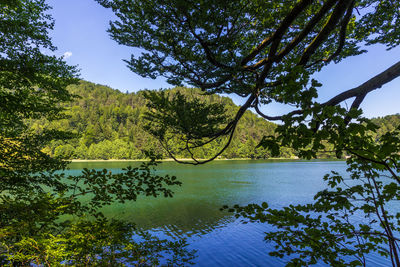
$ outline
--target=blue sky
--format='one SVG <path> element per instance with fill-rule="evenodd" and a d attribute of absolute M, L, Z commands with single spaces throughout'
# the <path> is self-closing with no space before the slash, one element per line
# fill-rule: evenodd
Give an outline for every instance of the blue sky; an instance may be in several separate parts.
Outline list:
<path fill-rule="evenodd" d="M 154 80 L 140 77 L 129 70 L 121 59 L 128 59 L 132 53 L 138 53 L 138 50 L 119 45 L 115 41 L 111 40 L 107 32 L 108 24 L 114 17 L 111 11 L 102 7 L 93 0 L 47 0 L 53 8 L 51 12 L 56 22 L 54 31 L 49 34 L 53 37 L 53 42 L 58 48 L 58 55 L 66 55 L 68 64 L 78 65 L 81 70 L 81 78 L 92 82 L 106 85 L 124 92 L 133 92 L 143 89 L 155 89 L 171 87 L 161 78 Z M 383 46 L 369 47 L 369 53 L 344 60 L 338 64 L 331 64 L 314 77 L 324 84 L 319 93 L 321 101 L 326 100 L 342 91 L 356 87 L 400 60 L 400 47 L 387 52 Z M 362 105 L 366 117 L 373 117 L 391 114 L 400 113 L 400 77 L 385 86 L 369 94 Z M 261 109 L 269 115 L 278 115 L 288 110 L 288 109 L 279 105 L 269 105 Z M 235 103 L 240 104 L 244 101 L 238 97 L 231 96 Z"/>

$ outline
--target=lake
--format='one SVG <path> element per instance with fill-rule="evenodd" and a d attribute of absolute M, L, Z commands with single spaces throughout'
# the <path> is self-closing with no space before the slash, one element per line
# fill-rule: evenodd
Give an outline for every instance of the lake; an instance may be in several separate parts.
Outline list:
<path fill-rule="evenodd" d="M 345 174 L 346 164 L 342 161 L 289 161 L 259 160 L 254 161 L 246 160 L 228 161 L 222 160 L 212 162 L 205 165 L 193 166 L 184 165 L 173 162 L 164 162 L 158 168 L 158 174 L 166 173 L 174 175 L 184 184 L 180 187 L 174 187 L 175 194 L 173 198 L 160 198 L 142 197 L 135 202 L 113 205 L 104 209 L 104 213 L 109 217 L 133 222 L 143 229 L 150 230 L 160 236 L 179 237 L 185 237 L 192 248 L 198 251 L 195 261 L 197 266 L 282 266 L 286 263 L 285 259 L 279 259 L 268 255 L 273 245 L 263 241 L 264 233 L 272 228 L 265 224 L 255 223 L 243 224 L 240 219 L 235 219 L 231 213 L 219 211 L 223 205 L 246 204 L 267 202 L 270 206 L 275 208 L 293 204 L 307 203 L 312 201 L 314 194 L 325 187 L 323 176 L 333 170 Z M 138 166 L 138 162 L 75 162 L 70 165 L 70 173 L 79 173 L 82 168 L 107 169 L 116 172 L 129 165 Z M 368 263 L 372 266 L 387 266 L 391 262 L 379 257 L 371 256 Z"/>

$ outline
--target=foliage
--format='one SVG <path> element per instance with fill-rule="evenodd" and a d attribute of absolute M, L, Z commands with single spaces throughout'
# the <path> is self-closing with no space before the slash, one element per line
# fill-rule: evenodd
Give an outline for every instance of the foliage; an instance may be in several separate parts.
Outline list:
<path fill-rule="evenodd" d="M 209 93 L 234 93 L 247 99 L 222 129 L 218 126 L 215 135 L 226 141 L 216 155 L 224 152 L 229 146 L 238 123 L 249 108 L 253 108 L 263 118 L 283 122 L 276 129 L 276 134 L 264 136 L 259 145 L 277 155 L 283 146 L 296 150 L 300 158 L 314 159 L 320 151 L 330 150 L 339 158 L 345 155 L 351 156 L 348 162 L 351 185 L 340 175 L 327 176 L 328 189 L 317 194 L 313 205 L 287 207 L 281 210 L 272 210 L 265 206 L 250 206 L 243 215 L 239 206 L 238 214 L 275 225 L 278 230 L 267 234 L 266 238 L 276 243 L 275 256 L 290 255 L 288 265 L 313 264 L 323 261 L 332 265 L 366 265 L 365 255 L 372 251 L 376 251 L 389 258 L 394 266 L 400 266 L 398 239 L 395 235 L 399 228 L 398 214 L 388 214 L 385 207 L 398 198 L 399 176 L 400 168 L 398 131 L 392 131 L 382 134 L 371 121 L 363 118 L 360 106 L 366 96 L 372 91 L 400 76 L 400 61 L 359 86 L 342 92 L 321 104 L 317 99 L 320 83 L 313 79 L 313 74 L 332 62 L 338 63 L 345 58 L 366 52 L 361 46 L 377 44 L 384 44 L 390 49 L 399 45 L 400 32 L 397 26 L 400 21 L 400 2 L 385 0 L 337 0 L 315 1 L 310 0 L 270 1 L 247 0 L 243 1 L 165 1 L 149 0 L 143 1 L 97 0 L 104 6 L 112 9 L 118 18 L 111 23 L 109 31 L 112 38 L 121 44 L 142 49 L 142 55 L 125 60 L 131 70 L 143 76 L 152 78 L 163 76 L 173 85 L 189 84 Z M 289 105 L 295 110 L 281 116 L 271 116 L 262 112 L 259 107 L 273 102 Z M 349 218 L 357 213 L 365 217 L 365 222 L 353 223 Z M 343 108 L 341 104 L 351 99 L 350 109 Z M 207 163 L 193 158 L 192 164 Z M 170 110 L 165 117 L 172 116 L 175 111 Z"/>
<path fill-rule="evenodd" d="M 394 131 L 400 124 L 400 114 L 397 114 L 393 115 L 389 115 L 384 117 L 380 117 L 372 119 L 372 122 L 378 126 L 380 128 L 378 129 L 377 130 L 377 136 L 374 136 L 375 140 L 376 139 L 380 137 L 385 134 L 385 133 Z"/>
<path fill-rule="evenodd" d="M 143 159 L 147 156 L 143 151 L 150 150 L 156 151 L 164 157 L 170 158 L 167 152 L 163 150 L 157 139 L 144 130 L 148 121 L 145 114 L 151 110 L 145 104 L 150 103 L 144 96 L 151 92 L 143 91 L 125 94 L 105 86 L 99 85 L 80 80 L 79 84 L 72 85 L 67 88 L 71 93 L 80 97 L 67 104 L 65 113 L 68 117 L 62 120 L 48 122 L 44 119 L 30 121 L 30 126 L 33 131 L 40 133 L 44 127 L 56 130 L 63 130 L 79 134 L 77 138 L 66 140 L 55 140 L 45 146 L 44 151 L 53 156 L 60 156 L 71 159 Z M 254 149 L 262 136 L 273 133 L 276 126 L 272 123 L 266 122 L 249 111 L 244 114 L 238 126 L 230 148 L 221 155 L 222 158 L 270 158 L 270 153 L 263 148 Z M 212 105 L 223 105 L 228 115 L 233 114 L 238 107 L 228 98 L 215 95 L 203 95 L 200 90 L 185 88 L 172 88 L 163 93 L 172 97 L 179 94 L 186 99 Z M 206 158 L 212 156 L 221 144 L 216 143 L 200 148 L 196 155 L 202 158 Z M 173 151 L 177 151 L 181 148 L 174 138 L 169 144 Z M 175 154 L 178 158 L 190 158 L 190 154 L 184 150 Z M 282 152 L 281 157 L 290 157 L 295 155 L 291 150 Z M 197 118 L 192 114 L 187 114 L 187 118 Z M 154 120 L 151 124 L 156 125 Z"/>
<path fill-rule="evenodd" d="M 200 102 L 198 98 L 194 98 L 193 100 L 187 101 L 184 95 L 179 92 L 171 96 L 163 91 L 159 92 L 147 91 L 145 97 L 149 100 L 148 105 L 149 110 L 145 115 L 145 119 L 150 123 L 156 125 L 156 129 L 151 133 L 154 135 L 164 135 L 167 130 L 171 129 L 173 134 L 182 134 L 188 136 L 188 139 L 200 139 L 208 137 L 218 130 L 219 124 L 223 124 L 226 120 L 224 113 L 225 111 L 223 105 L 215 103 L 208 104 L 204 102 Z M 152 125 L 147 127 L 149 129 L 153 129 Z M 158 112 L 153 112 L 156 108 Z"/>
<path fill-rule="evenodd" d="M 170 156 L 177 160 L 174 155 L 169 148 L 171 145 L 179 148 L 179 151 L 188 151 L 192 159 L 196 161 L 192 149 L 203 146 L 210 143 L 214 140 L 215 133 L 227 119 L 224 113 L 225 110 L 223 105 L 215 103 L 208 104 L 205 102 L 200 102 L 198 98 L 188 101 L 185 96 L 178 92 L 171 96 L 163 91 L 159 92 L 148 92 L 145 96 L 149 101 L 148 105 L 149 111 L 145 113 L 145 118 L 148 122 L 144 128 L 161 141 L 162 146 L 166 149 Z M 208 140 L 203 142 L 204 139 Z"/>
<path fill-rule="evenodd" d="M 52 29 L 54 22 L 47 12 L 50 7 L 42 0 L 9 0 L 0 2 L 0 93 L 1 97 L 0 114 L 0 266 L 20 266 L 35 265 L 39 266 L 78 265 L 97 265 L 158 264 L 161 257 L 166 257 L 165 262 L 172 264 L 189 264 L 194 252 L 186 250 L 184 241 L 171 242 L 158 239 L 137 229 L 132 224 L 108 220 L 100 213 L 100 208 L 113 202 L 135 200 L 138 195 L 156 196 L 161 195 L 168 197 L 173 196 L 170 186 L 181 185 L 175 177 L 154 175 L 155 160 L 150 161 L 137 168 L 128 168 L 119 174 L 113 174 L 107 171 L 86 170 L 79 176 L 67 176 L 62 173 L 68 163 L 57 157 L 51 157 L 43 150 L 50 140 L 65 140 L 76 136 L 74 134 L 44 127 L 37 131 L 33 130 L 30 124 L 33 120 L 44 120 L 53 121 L 65 117 L 60 103 L 73 100 L 74 95 L 65 88 L 78 81 L 76 67 L 67 65 L 62 59 L 50 55 L 55 51 L 47 32 Z M 83 202 L 81 198 L 84 195 L 90 198 L 88 202 Z"/>
<path fill-rule="evenodd" d="M 145 131 L 146 126 L 156 126 L 155 121 L 147 119 L 145 114 L 151 110 L 161 114 L 159 110 L 147 106 L 146 92 L 141 92 L 125 94 L 105 86 L 99 85 L 80 80 L 79 84 L 70 85 L 66 88 L 73 94 L 80 96 L 64 105 L 66 109 L 65 114 L 67 118 L 50 122 L 45 119 L 31 120 L 28 125 L 36 134 L 41 133 L 43 128 L 66 131 L 78 134 L 80 136 L 67 140 L 55 140 L 45 145 L 43 151 L 53 156 L 71 159 L 142 159 L 146 158 L 145 150 L 154 150 L 166 157 L 171 157 L 162 147 L 154 136 Z M 248 110 L 243 116 L 236 127 L 232 142 L 220 157 L 225 158 L 272 158 L 271 152 L 261 147 L 257 147 L 263 136 L 274 135 L 277 125 L 258 118 Z M 237 108 L 229 98 L 213 95 L 203 95 L 199 90 L 186 88 L 175 88 L 164 91 L 165 97 L 177 93 L 181 94 L 189 101 L 199 101 L 210 104 L 222 105 L 226 111 L 225 116 L 232 117 Z M 379 127 L 378 134 L 380 135 L 395 128 L 398 118 L 397 114 L 389 117 L 372 119 Z M 185 143 L 180 143 L 175 139 L 166 138 L 170 149 L 177 158 L 190 158 L 190 154 L 185 149 Z M 207 146 L 201 146 L 194 152 L 198 158 L 209 158 L 224 144 L 219 140 Z M 278 157 L 291 158 L 297 156 L 297 151 L 286 147 L 280 147 Z M 331 145 L 324 143 L 326 150 L 317 152 L 318 158 L 335 158 Z M 169 102 L 173 105 L 184 105 L 181 103 L 175 103 Z M 188 114 L 188 117 L 195 118 L 194 114 Z"/>
<path fill-rule="evenodd" d="M 305 265 L 314 264 L 321 260 L 327 264 L 337 266 L 353 266 L 366 265 L 367 261 L 366 256 L 370 253 L 374 252 L 386 257 L 390 257 L 393 265 L 397 265 L 396 258 L 398 238 L 396 236 L 400 229 L 399 223 L 400 213 L 396 212 L 392 214 L 388 212 L 387 205 L 396 205 L 392 202 L 400 200 L 399 173 L 398 165 L 400 152 L 400 130 L 398 126 L 394 131 L 385 133 L 376 141 L 371 132 L 375 132 L 379 128 L 371 122 L 359 123 L 351 123 L 346 126 L 343 119 L 335 121 L 338 125 L 329 125 L 336 130 L 329 129 L 326 133 L 336 143 L 334 147 L 340 147 L 352 155 L 347 161 L 347 175 L 334 172 L 325 176 L 328 188 L 316 194 L 314 203 L 305 205 L 292 205 L 281 210 L 269 208 L 267 204 L 242 207 L 237 206 L 231 211 L 236 211 L 237 216 L 242 216 L 253 221 L 266 222 L 276 227 L 276 231 L 267 233 L 265 239 L 276 244 L 276 251 L 269 254 L 280 257 L 296 254 L 300 256 L 291 259 L 290 264 Z M 322 129 L 318 134 L 324 134 Z M 287 138 L 293 139 L 289 134 Z M 345 136 L 346 140 L 341 140 Z"/>

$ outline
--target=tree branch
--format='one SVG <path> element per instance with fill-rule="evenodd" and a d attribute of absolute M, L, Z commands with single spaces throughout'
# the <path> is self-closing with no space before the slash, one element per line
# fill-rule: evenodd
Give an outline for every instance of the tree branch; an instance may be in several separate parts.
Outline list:
<path fill-rule="evenodd" d="M 329 62 L 330 61 L 340 54 L 344 46 L 346 38 L 346 35 L 348 23 L 349 23 L 353 13 L 353 9 L 354 7 L 355 1 L 353 0 L 349 7 L 342 23 L 339 35 L 339 40 L 340 38 L 338 49 L 327 59 L 323 61 Z"/>
<path fill-rule="evenodd" d="M 223 129 L 217 133 L 212 137 L 212 141 L 219 137 L 229 134 L 229 138 L 227 142 L 222 149 L 210 158 L 203 161 L 197 160 L 192 153 L 190 149 L 196 147 L 189 147 L 188 142 L 186 142 L 186 148 L 191 155 L 193 161 L 183 161 L 176 158 L 166 145 L 163 144 L 162 140 L 159 140 L 161 145 L 167 152 L 172 159 L 177 162 L 185 164 L 196 165 L 204 164 L 211 161 L 215 159 L 223 153 L 229 146 L 233 138 L 234 132 L 239 121 L 245 112 L 253 103 L 256 98 L 253 93 L 248 99 L 244 105 L 240 107 L 240 108 L 236 114 L 235 118 Z"/>
<path fill-rule="evenodd" d="M 399 61 L 384 71 L 355 88 L 346 91 L 339 94 L 322 104 L 320 106 L 333 106 L 337 105 L 346 100 L 353 97 L 356 97 L 352 105 L 352 108 L 358 108 L 361 103 L 366 95 L 372 91 L 380 88 L 387 83 L 391 82 L 391 81 L 400 76 L 400 61 Z M 268 116 L 258 111 L 258 107 L 255 107 L 256 111 L 264 118 L 268 120 L 282 120 L 284 116 Z M 288 113 L 286 116 L 297 115 L 305 113 L 303 110 L 296 110 Z"/>
<path fill-rule="evenodd" d="M 367 81 L 361 85 L 355 88 L 346 91 L 334 97 L 322 105 L 331 106 L 336 105 L 345 100 L 352 97 L 355 97 L 367 94 L 372 91 L 381 88 L 385 84 L 400 76 L 400 61 L 399 61 L 386 70 Z"/>
<path fill-rule="evenodd" d="M 268 37 L 261 42 L 252 52 L 241 61 L 241 65 L 243 66 L 249 62 L 267 46 L 272 42 L 272 46 L 270 50 L 270 55 L 268 56 L 275 55 L 277 49 L 284 34 L 290 26 L 292 22 L 296 19 L 305 8 L 313 2 L 312 0 L 303 0 L 298 3 L 284 19 L 272 36 Z M 267 59 L 265 59 L 250 67 L 252 68 L 256 68 L 261 65 Z"/>
<path fill-rule="evenodd" d="M 285 56 L 305 38 L 311 31 L 314 27 L 334 5 L 337 1 L 338 0 L 329 0 L 324 4 L 315 16 L 311 19 L 300 33 L 278 54 L 275 60 L 275 61 L 279 61 L 280 60 Z"/>
<path fill-rule="evenodd" d="M 328 36 L 331 32 L 336 26 L 338 22 L 343 15 L 344 13 L 352 3 L 352 1 L 344 0 L 340 0 L 338 4 L 336 6 L 332 14 L 327 22 L 319 33 L 310 44 L 304 51 L 302 56 L 298 64 L 299 65 L 306 65 L 309 59 L 314 53 L 321 44 L 324 40 L 325 41 Z"/>

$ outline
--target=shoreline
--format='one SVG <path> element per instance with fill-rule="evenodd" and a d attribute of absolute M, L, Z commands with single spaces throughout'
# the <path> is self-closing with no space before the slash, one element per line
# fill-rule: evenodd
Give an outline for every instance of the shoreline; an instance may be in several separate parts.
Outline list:
<path fill-rule="evenodd" d="M 73 159 L 68 161 L 72 162 L 70 163 L 81 162 L 142 162 L 151 161 L 148 159 Z M 255 161 L 260 160 L 294 160 L 292 161 L 298 160 L 302 160 L 304 159 L 294 158 L 273 158 L 261 159 L 241 158 L 234 158 L 230 159 L 215 159 L 212 161 L 228 161 L 249 160 Z M 160 161 L 165 162 L 171 162 L 175 160 L 171 158 L 167 158 L 169 159 L 161 159 L 156 161 Z M 179 159 L 177 160 L 184 161 L 191 161 L 191 159 L 183 158 L 184 159 Z M 323 160 L 334 160 L 336 159 L 321 159 Z M 201 160 L 206 160 L 204 159 L 198 159 Z"/>

